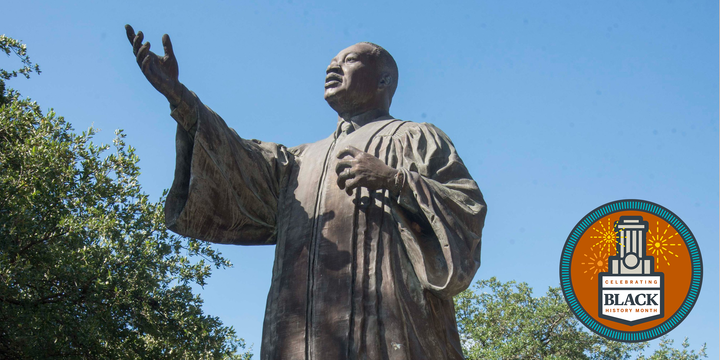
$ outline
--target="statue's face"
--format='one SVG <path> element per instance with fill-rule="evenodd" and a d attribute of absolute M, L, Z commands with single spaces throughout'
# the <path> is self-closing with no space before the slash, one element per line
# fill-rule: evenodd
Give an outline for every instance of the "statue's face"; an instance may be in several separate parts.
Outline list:
<path fill-rule="evenodd" d="M 331 107 L 341 114 L 345 113 L 358 114 L 374 103 L 380 79 L 380 73 L 376 59 L 372 54 L 373 47 L 366 44 L 356 44 L 339 52 L 331 61 L 326 71 L 325 91 L 324 97 Z"/>

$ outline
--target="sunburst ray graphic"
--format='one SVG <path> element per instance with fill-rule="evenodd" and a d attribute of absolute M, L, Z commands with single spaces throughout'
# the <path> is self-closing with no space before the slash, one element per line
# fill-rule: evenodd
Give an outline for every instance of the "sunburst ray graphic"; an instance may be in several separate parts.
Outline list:
<path fill-rule="evenodd" d="M 599 226 L 593 226 L 592 229 L 598 234 L 590 236 L 591 239 L 596 239 L 597 242 L 592 246 L 593 249 L 597 248 L 597 250 L 605 252 L 608 256 L 614 256 L 617 251 L 616 244 L 618 244 L 617 233 L 614 224 L 611 219 L 607 218 L 607 227 L 603 225 L 602 221 L 597 221 Z"/>
<path fill-rule="evenodd" d="M 660 268 L 660 264 L 663 263 L 667 266 L 671 266 L 670 261 L 673 257 L 680 257 L 671 250 L 685 245 L 682 243 L 675 243 L 670 240 L 679 234 L 673 229 L 670 224 L 666 224 L 666 228 L 661 232 L 659 221 L 656 222 L 656 230 L 653 234 L 651 226 L 648 230 L 647 235 L 648 238 L 647 243 L 647 252 L 655 257 L 656 270 Z M 660 261 L 661 257 L 665 261 Z M 667 235 L 669 231 L 671 235 Z"/>
<path fill-rule="evenodd" d="M 583 273 L 591 275 L 590 280 L 594 279 L 598 272 L 608 272 L 608 253 L 600 248 L 599 252 L 587 254 L 583 254 L 585 257 L 585 262 L 581 262 L 581 265 L 585 265 L 587 269 Z"/>

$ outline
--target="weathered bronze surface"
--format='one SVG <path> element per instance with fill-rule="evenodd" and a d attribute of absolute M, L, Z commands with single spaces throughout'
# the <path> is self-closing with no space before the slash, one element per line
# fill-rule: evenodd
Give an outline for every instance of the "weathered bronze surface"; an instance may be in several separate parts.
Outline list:
<path fill-rule="evenodd" d="M 127 34 L 144 75 L 171 103 L 171 115 L 177 122 L 177 160 L 174 181 L 166 202 L 166 222 L 169 229 L 180 234 L 217 243 L 245 245 L 276 245 L 276 254 L 263 331 L 260 359 L 366 359 L 419 360 L 463 359 L 451 297 L 468 287 L 480 264 L 481 235 L 487 205 L 448 137 L 434 125 L 397 120 L 388 113 L 398 79 L 397 65 L 388 52 L 373 43 L 359 43 L 341 51 L 331 61 L 326 73 L 325 99 L 338 114 L 337 128 L 327 139 L 290 148 L 274 143 L 243 139 L 197 97 L 178 81 L 178 67 L 168 35 L 163 35 L 164 57 L 149 52 L 150 45 L 128 25 Z"/>

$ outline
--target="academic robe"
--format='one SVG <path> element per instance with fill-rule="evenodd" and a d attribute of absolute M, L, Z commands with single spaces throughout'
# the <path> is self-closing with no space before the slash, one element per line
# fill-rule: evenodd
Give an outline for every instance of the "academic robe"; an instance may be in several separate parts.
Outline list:
<path fill-rule="evenodd" d="M 434 125 L 383 118 L 364 124 L 351 123 L 353 132 L 339 130 L 324 140 L 291 148 L 274 143 L 243 139 L 191 92 L 186 91 L 182 102 L 170 114 L 178 121 L 176 173 L 166 204 L 166 222 L 169 229 L 179 234 L 217 243 L 244 245 L 276 245 L 272 282 L 267 300 L 260 360 L 333 360 L 356 359 L 423 360 L 463 359 L 452 297 L 468 287 L 480 264 L 481 236 L 486 210 L 483 197 L 448 137 Z M 370 192 L 359 187 L 351 197 L 337 185 L 336 152 L 350 145 L 363 150 L 404 172 L 405 181 L 397 198 L 386 190 Z"/>

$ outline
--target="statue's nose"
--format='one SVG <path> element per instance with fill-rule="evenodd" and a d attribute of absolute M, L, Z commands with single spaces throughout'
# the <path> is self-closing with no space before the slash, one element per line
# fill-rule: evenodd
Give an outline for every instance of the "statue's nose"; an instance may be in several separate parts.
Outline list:
<path fill-rule="evenodd" d="M 326 70 L 326 74 L 328 74 L 332 72 L 341 73 L 341 68 L 337 62 L 336 61 L 332 61 Z"/>

